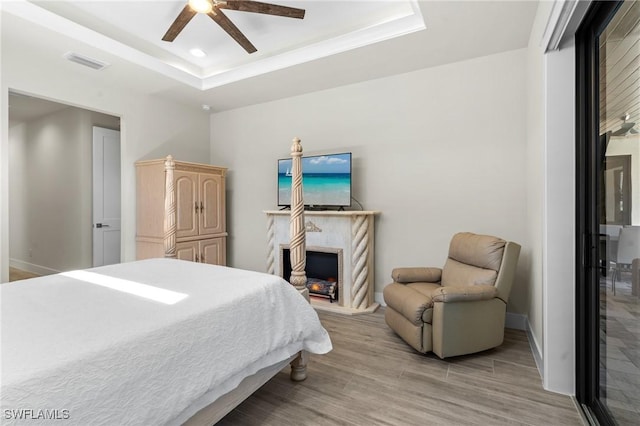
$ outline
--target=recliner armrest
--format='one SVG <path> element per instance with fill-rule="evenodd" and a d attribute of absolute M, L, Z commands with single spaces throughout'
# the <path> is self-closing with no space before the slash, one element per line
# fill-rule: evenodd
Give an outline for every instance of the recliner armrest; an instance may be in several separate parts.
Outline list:
<path fill-rule="evenodd" d="M 426 267 L 402 267 L 400 268 L 394 268 L 391 275 L 394 281 L 398 283 L 428 282 L 433 283 L 440 283 L 442 272 L 442 268 Z"/>
<path fill-rule="evenodd" d="M 445 302 L 443 303 L 458 302 L 488 300 L 495 298 L 498 294 L 498 290 L 495 286 L 485 285 L 474 285 L 472 286 L 449 286 L 436 289 L 432 294 L 432 298 L 434 302 Z"/>

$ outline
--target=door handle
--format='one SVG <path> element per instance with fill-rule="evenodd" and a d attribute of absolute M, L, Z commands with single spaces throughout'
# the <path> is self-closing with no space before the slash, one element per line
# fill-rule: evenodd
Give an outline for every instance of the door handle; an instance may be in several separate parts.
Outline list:
<path fill-rule="evenodd" d="M 201 214 L 204 210 L 204 206 L 202 200 L 200 203 L 200 208 Z"/>
<path fill-rule="evenodd" d="M 111 226 L 107 224 L 97 223 L 95 225 L 96 228 L 110 227 Z"/>
<path fill-rule="evenodd" d="M 195 209 L 196 215 L 199 211 L 199 208 L 197 200 L 195 203 Z"/>

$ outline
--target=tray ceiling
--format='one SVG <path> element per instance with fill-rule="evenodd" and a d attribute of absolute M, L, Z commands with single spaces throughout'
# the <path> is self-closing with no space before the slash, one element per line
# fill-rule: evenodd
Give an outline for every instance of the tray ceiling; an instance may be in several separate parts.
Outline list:
<path fill-rule="evenodd" d="M 5 3 L 4 10 L 71 37 L 89 42 L 94 46 L 197 88 L 204 90 L 360 47 L 424 29 L 425 25 L 419 6 L 415 0 L 331 1 L 275 0 L 275 4 L 306 9 L 304 20 L 230 10 L 224 12 L 255 46 L 259 51 L 249 55 L 208 16 L 201 14 L 195 16 L 173 42 L 164 42 L 161 38 L 185 5 L 186 1 L 161 1 L 22 1 Z M 199 49 L 205 53 L 205 57 L 196 57 L 189 52 L 193 49 Z"/>
<path fill-rule="evenodd" d="M 162 37 L 187 1 L 52 1 L 0 0 L 2 52 L 2 60 L 20 64 L 20 69 L 47 70 L 43 83 L 66 79 L 72 76 L 94 82 L 99 92 L 111 87 L 154 96 L 189 105 L 210 105 L 212 111 L 221 111 L 385 77 L 527 47 L 538 1 L 333 0 L 314 1 L 298 0 L 270 0 L 276 4 L 306 9 L 305 19 L 301 20 L 258 14 L 229 11 L 227 15 L 259 50 L 250 55 L 206 16 L 195 16 L 173 43 L 161 42 Z M 110 64 L 99 72 L 68 61 L 64 56 L 68 51 Z M 194 47 L 204 50 L 208 55 L 200 60 L 187 52 Z M 17 91 L 27 93 L 24 88 L 12 87 Z"/>

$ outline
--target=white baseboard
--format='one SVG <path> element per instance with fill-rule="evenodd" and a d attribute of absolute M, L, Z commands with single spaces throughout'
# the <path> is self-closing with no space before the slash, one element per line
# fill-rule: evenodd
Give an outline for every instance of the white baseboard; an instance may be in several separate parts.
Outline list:
<path fill-rule="evenodd" d="M 533 356 L 539 373 L 541 378 L 543 378 L 544 364 L 542 355 L 539 344 L 531 330 L 531 326 L 528 317 L 525 315 L 506 312 L 506 320 L 505 327 L 515 329 L 522 330 L 526 332 L 527 337 L 530 347 Z"/>
<path fill-rule="evenodd" d="M 534 359 L 541 378 L 545 377 L 544 376 L 544 364 L 542 355 L 541 348 L 533 333 L 531 331 L 531 325 L 527 319 L 527 325 L 526 330 L 527 336 Z"/>
<path fill-rule="evenodd" d="M 16 268 L 21 270 L 40 275 L 48 275 L 60 273 L 61 272 L 50 268 L 34 264 L 16 259 L 10 259 L 9 263 L 10 267 Z"/>

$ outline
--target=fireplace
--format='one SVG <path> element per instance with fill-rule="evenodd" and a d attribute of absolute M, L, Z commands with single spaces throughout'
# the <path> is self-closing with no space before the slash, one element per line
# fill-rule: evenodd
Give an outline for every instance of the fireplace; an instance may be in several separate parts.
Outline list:
<path fill-rule="evenodd" d="M 380 212 L 372 211 L 305 211 L 306 252 L 316 252 L 337 254 L 338 267 L 336 300 L 332 304 L 328 298 L 311 297 L 310 302 L 316 309 L 349 315 L 354 315 L 374 312 L 380 305 L 374 301 L 374 216 Z M 289 251 L 285 255 L 282 249 L 289 249 L 290 238 L 290 211 L 267 211 L 267 238 L 268 242 L 267 265 L 267 272 L 290 280 Z M 309 265 L 315 262 L 306 260 L 306 278 L 312 277 Z M 334 277 L 334 273 L 318 274 L 327 278 Z M 287 265 L 287 272 L 283 271 L 285 261 Z"/>
<path fill-rule="evenodd" d="M 341 299 L 340 295 L 342 292 L 342 250 L 323 247 L 307 247 L 306 254 L 306 264 L 305 271 L 307 278 L 307 283 L 306 285 L 311 297 L 317 297 L 327 299 L 330 303 L 339 302 Z M 288 280 L 291 274 L 290 251 L 288 246 L 282 245 L 280 258 L 282 259 L 281 270 L 281 275 Z"/>

